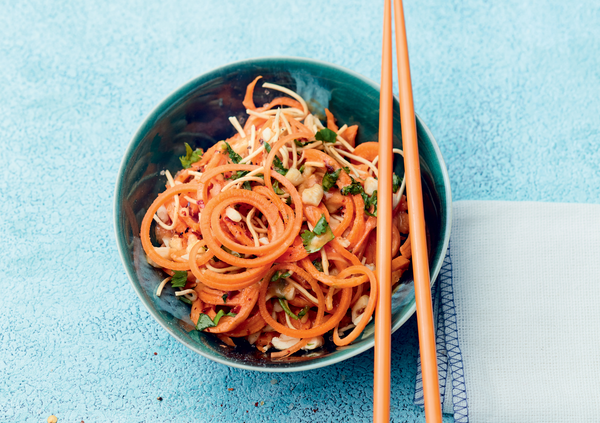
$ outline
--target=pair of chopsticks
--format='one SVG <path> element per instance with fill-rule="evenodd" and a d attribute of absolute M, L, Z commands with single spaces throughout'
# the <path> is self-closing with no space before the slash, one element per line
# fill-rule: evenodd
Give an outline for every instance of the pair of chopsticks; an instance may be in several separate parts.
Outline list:
<path fill-rule="evenodd" d="M 418 147 L 406 33 L 402 0 L 394 0 L 394 13 L 399 90 L 399 96 L 410 234 L 414 280 L 426 419 L 428 423 L 441 423 L 441 411 L 430 283 Z M 374 404 L 373 422 L 378 423 L 389 422 L 390 410 L 391 338 L 391 254 L 392 232 L 393 112 L 391 9 L 391 0 L 384 0 L 384 18 L 380 104 L 378 210 L 376 263 L 378 280 L 380 285 L 375 327 Z"/>

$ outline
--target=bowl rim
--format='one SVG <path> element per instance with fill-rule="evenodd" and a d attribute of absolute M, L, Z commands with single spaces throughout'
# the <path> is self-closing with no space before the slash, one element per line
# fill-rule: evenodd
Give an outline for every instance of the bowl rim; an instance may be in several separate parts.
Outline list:
<path fill-rule="evenodd" d="M 121 234 L 118 230 L 119 226 L 119 200 L 122 186 L 121 182 L 124 176 L 128 162 L 145 134 L 149 122 L 157 118 L 172 106 L 181 98 L 184 92 L 189 92 L 190 88 L 197 85 L 201 81 L 208 81 L 212 79 L 218 74 L 232 68 L 259 63 L 267 67 L 271 63 L 283 61 L 299 64 L 307 63 L 328 68 L 348 75 L 360 80 L 380 93 L 380 85 L 374 81 L 354 71 L 339 65 L 321 60 L 290 56 L 265 56 L 240 60 L 216 67 L 192 78 L 176 88 L 155 106 L 142 120 L 129 142 L 120 164 L 115 186 L 113 205 L 113 224 L 118 252 L 129 281 L 137 295 L 155 321 L 180 343 L 204 357 L 221 364 L 239 369 L 271 373 L 284 373 L 311 370 L 331 365 L 351 358 L 373 347 L 374 343 L 374 337 L 363 345 L 352 349 L 349 353 L 317 361 L 307 361 L 297 366 L 276 368 L 272 367 L 263 367 L 228 361 L 220 357 L 207 354 L 171 329 L 145 297 L 147 293 L 133 280 L 138 279 L 127 264 L 129 260 L 125 257 L 124 248 L 120 239 Z M 441 258 L 430 274 L 430 287 L 433 285 L 441 269 L 449 244 L 452 220 L 452 204 L 450 180 L 446 165 L 437 142 L 430 130 L 417 113 L 415 113 L 418 122 L 430 140 L 434 152 L 439 162 L 445 189 L 443 195 L 446 199 L 447 209 L 445 224 L 446 231 L 440 235 L 443 241 Z M 412 304 L 405 316 L 394 324 L 391 329 L 392 334 L 397 330 L 415 313 L 416 303 L 413 298 Z M 396 94 L 393 99 L 398 100 Z"/>

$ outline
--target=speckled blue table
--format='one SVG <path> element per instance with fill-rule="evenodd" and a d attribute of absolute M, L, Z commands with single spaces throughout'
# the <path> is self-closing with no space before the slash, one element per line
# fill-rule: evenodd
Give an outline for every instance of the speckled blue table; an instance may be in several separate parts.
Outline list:
<path fill-rule="evenodd" d="M 128 282 L 116 251 L 112 223 L 113 188 L 120 160 L 130 138 L 145 114 L 172 90 L 202 72 L 238 59 L 269 55 L 290 55 L 316 58 L 345 66 L 373 79 L 379 80 L 381 2 L 349 1 L 128 1 L 71 1 L 0 1 L 0 231 L 3 243 L 0 266 L 0 422 L 41 422 L 54 413 L 61 422 L 150 422 L 369 421 L 372 413 L 372 351 L 328 368 L 297 374 L 262 374 L 232 369 L 201 358 L 170 338 L 141 305 Z M 490 2 L 476 0 L 406 0 L 416 109 L 435 135 L 448 164 L 455 199 L 483 199 L 600 202 L 600 7 L 596 0 L 569 2 L 546 0 Z M 392 413 L 394 423 L 424 421 L 423 411 L 412 404 L 417 348 L 416 324 L 413 318 L 394 335 Z"/>

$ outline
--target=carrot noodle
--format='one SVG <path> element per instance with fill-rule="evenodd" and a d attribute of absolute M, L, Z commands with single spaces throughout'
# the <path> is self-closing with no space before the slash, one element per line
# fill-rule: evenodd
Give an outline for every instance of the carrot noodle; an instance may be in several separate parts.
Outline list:
<path fill-rule="evenodd" d="M 360 336 L 375 312 L 379 287 L 374 271 L 377 219 L 369 214 L 375 213 L 374 198 L 364 191 L 367 177 L 377 177 L 378 147 L 376 142 L 356 143 L 359 126 L 338 125 L 333 113 L 327 109 L 325 124 L 311 113 L 305 100 L 288 88 L 266 82 L 260 88 L 256 86 L 262 76 L 257 76 L 248 86 L 242 103 L 248 115 L 243 127 L 235 116 L 229 118 L 233 126 L 230 138 L 216 143 L 186 169 L 182 169 L 173 176 L 166 170 L 167 188 L 153 200 L 142 221 L 139 236 L 149 264 L 165 272 L 156 290 L 156 296 L 173 295 L 191 304 L 190 318 L 198 330 L 214 334 L 225 344 L 235 348 L 238 339 L 243 338 L 275 361 L 303 351 L 320 347 L 331 339 L 336 346 L 347 346 Z M 392 238 L 392 281 L 397 284 L 411 263 L 407 208 L 402 186 L 394 195 Z M 270 89 L 278 95 L 266 104 L 257 106 L 254 101 L 255 89 Z M 334 140 L 317 139 L 317 133 L 326 128 L 335 132 Z M 330 181 L 326 189 L 315 191 L 317 185 L 324 186 L 327 174 Z M 175 294 L 166 287 L 176 282 Z M 314 246 L 309 238 L 318 241 Z"/>

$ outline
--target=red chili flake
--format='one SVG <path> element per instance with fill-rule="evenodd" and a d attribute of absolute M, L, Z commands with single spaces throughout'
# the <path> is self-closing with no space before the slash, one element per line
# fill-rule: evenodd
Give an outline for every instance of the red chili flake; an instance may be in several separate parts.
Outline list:
<path fill-rule="evenodd" d="M 228 391 L 232 391 L 235 389 L 233 388 L 228 388 Z"/>
<path fill-rule="evenodd" d="M 200 209 L 204 209 L 205 208 L 205 204 L 203 200 L 197 200 L 197 203 Z"/>
<path fill-rule="evenodd" d="M 258 407 L 258 402 L 256 402 L 255 405 L 255 407 Z"/>
<path fill-rule="evenodd" d="M 157 354 L 157 352 L 154 352 L 155 357 Z"/>
<path fill-rule="evenodd" d="M 333 173 L 335 171 L 333 167 L 331 165 L 327 164 L 326 163 L 326 168 L 328 173 Z"/>
<path fill-rule="evenodd" d="M 317 409 L 313 409 L 313 412 L 317 412 L 318 411 L 318 407 Z"/>
<path fill-rule="evenodd" d="M 239 313 L 241 309 L 241 305 L 238 305 L 232 309 L 231 312 L 236 314 L 240 314 Z"/>

